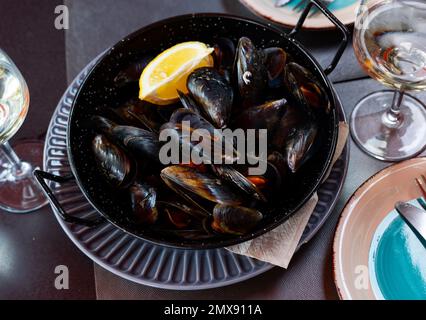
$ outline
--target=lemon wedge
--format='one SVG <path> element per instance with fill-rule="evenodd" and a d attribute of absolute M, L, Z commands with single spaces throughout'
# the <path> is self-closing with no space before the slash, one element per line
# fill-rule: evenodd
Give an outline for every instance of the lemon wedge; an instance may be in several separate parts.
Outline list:
<path fill-rule="evenodd" d="M 140 88 L 139 97 L 141 99 L 157 105 L 167 105 L 176 102 L 178 98 L 177 90 L 188 93 L 186 82 L 189 75 L 196 69 L 203 67 L 212 67 L 214 62 L 211 53 L 215 50 L 200 42 L 193 41 L 178 44 L 166 50 L 160 54 L 153 60 L 147 66 L 142 73 L 139 83 Z"/>

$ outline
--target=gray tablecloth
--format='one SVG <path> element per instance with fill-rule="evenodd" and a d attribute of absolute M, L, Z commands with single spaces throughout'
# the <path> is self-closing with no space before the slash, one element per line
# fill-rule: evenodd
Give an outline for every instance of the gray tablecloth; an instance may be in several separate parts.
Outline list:
<path fill-rule="evenodd" d="M 98 299 L 280 299 L 338 299 L 333 280 L 331 246 L 335 228 L 342 208 L 354 190 L 373 174 L 390 164 L 377 161 L 365 155 L 351 142 L 351 158 L 348 177 L 344 187 L 342 196 L 334 212 L 315 238 L 301 249 L 294 258 L 288 270 L 276 268 L 256 278 L 237 285 L 218 289 L 196 292 L 178 292 L 156 289 L 134 284 L 120 278 L 95 265 L 96 290 Z M 174 15 L 196 12 L 227 12 L 257 19 L 236 0 L 181 0 L 177 1 L 159 0 L 123 0 L 119 1 L 109 0 L 71 0 L 66 2 L 70 9 L 71 17 L 70 29 L 66 34 L 67 73 L 69 82 L 94 57 L 127 34 L 154 21 Z M 354 57 L 352 48 L 348 47 L 338 67 L 331 77 L 342 100 L 347 116 L 359 99 L 368 93 L 383 88 L 373 80 L 355 80 L 365 77 Z M 321 63 L 325 64 L 331 59 L 340 37 L 333 31 L 325 32 L 304 32 L 300 39 L 314 54 Z M 426 101 L 426 94 L 420 97 Z"/>

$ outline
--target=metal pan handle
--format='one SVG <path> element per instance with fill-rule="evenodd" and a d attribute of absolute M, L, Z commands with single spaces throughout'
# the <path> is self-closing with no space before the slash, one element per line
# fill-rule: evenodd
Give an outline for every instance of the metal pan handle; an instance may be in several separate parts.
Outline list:
<path fill-rule="evenodd" d="M 289 34 L 290 37 L 294 38 L 302 27 L 311 10 L 314 5 L 340 30 L 343 36 L 341 43 L 336 54 L 333 59 L 331 63 L 324 71 L 328 76 L 335 69 L 342 56 L 349 41 L 350 33 L 347 27 L 340 21 L 318 0 L 310 0 L 310 3 L 306 7 L 293 30 Z"/>
<path fill-rule="evenodd" d="M 45 180 L 52 181 L 58 183 L 65 183 L 74 180 L 74 175 L 60 176 L 54 175 L 50 173 L 43 171 L 39 170 L 35 170 L 33 173 L 36 179 L 40 185 L 44 193 L 59 214 L 61 218 L 65 221 L 69 223 L 73 223 L 90 227 L 94 227 L 99 225 L 105 222 L 105 218 L 87 219 L 79 218 L 71 215 L 66 212 L 54 194 L 52 189 L 48 185 Z"/>

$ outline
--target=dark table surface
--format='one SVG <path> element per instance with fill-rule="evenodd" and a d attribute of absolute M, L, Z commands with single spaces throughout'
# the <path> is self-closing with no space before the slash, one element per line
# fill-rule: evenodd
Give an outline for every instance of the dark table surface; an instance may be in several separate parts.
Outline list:
<path fill-rule="evenodd" d="M 361 152 L 351 141 L 351 158 L 348 175 L 341 198 L 330 218 L 313 240 L 303 247 L 294 258 L 288 270 L 277 268 L 254 279 L 230 287 L 199 292 L 177 292 L 155 289 L 129 283 L 96 266 L 74 246 L 61 229 L 49 206 L 29 215 L 13 215 L 0 211 L 0 299 L 27 298 L 52 299 L 105 299 L 124 298 L 147 299 L 217 298 L 250 299 L 338 299 L 334 285 L 331 262 L 331 245 L 337 221 L 344 204 L 357 187 L 370 176 L 389 164 L 374 160 Z M 63 1 L 49 0 L 36 2 L 31 0 L 9 1 L 1 0 L 0 5 L 2 16 L 0 23 L 0 45 L 16 62 L 29 84 L 31 95 L 31 106 L 27 120 L 12 142 L 25 138 L 43 137 L 49 121 L 57 102 L 71 80 L 85 65 L 101 52 L 127 34 L 154 21 L 173 15 L 196 12 L 226 12 L 258 19 L 235 0 L 120 0 L 69 0 L 65 2 L 70 11 L 70 29 L 65 32 L 56 30 L 54 26 L 54 8 Z M 335 72 L 331 75 L 348 115 L 356 102 L 367 93 L 382 88 L 376 81 L 367 79 L 359 67 L 353 54 L 353 50 L 349 46 Z M 322 32 L 304 32 L 300 39 L 322 64 L 326 65 L 339 42 L 339 37 L 332 31 Z M 55 268 L 59 265 L 68 265 L 70 273 L 70 290 L 58 290 L 54 288 Z M 422 94 L 421 99 L 426 102 L 426 95 Z"/>

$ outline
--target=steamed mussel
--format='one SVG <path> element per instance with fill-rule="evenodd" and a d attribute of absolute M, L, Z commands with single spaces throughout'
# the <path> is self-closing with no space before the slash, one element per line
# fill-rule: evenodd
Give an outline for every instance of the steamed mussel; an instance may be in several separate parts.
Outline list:
<path fill-rule="evenodd" d="M 212 68 L 205 67 L 196 70 L 188 77 L 187 84 L 188 89 L 195 101 L 199 104 L 210 121 L 218 128 L 222 128 L 226 126 L 231 113 L 234 97 L 233 89 L 228 80 L 224 77 L 216 70 Z"/>
<path fill-rule="evenodd" d="M 240 172 L 236 169 L 230 166 L 213 166 L 213 170 L 217 176 L 233 185 L 237 188 L 250 196 L 251 196 L 257 200 L 266 202 L 267 200 L 260 189 L 248 178 L 244 174 Z"/>
<path fill-rule="evenodd" d="M 266 129 L 270 138 L 277 126 L 285 109 L 287 103 L 287 99 L 279 99 L 281 100 L 268 101 L 260 105 L 245 109 L 236 117 L 235 121 L 234 126 L 238 128 L 249 129 Z"/>
<path fill-rule="evenodd" d="M 225 184 L 216 176 L 206 173 L 201 173 L 194 169 L 186 166 L 170 166 L 162 170 L 161 177 L 167 185 L 168 185 L 179 193 L 186 191 L 197 195 L 207 200 L 215 203 L 233 205 L 237 205 L 241 204 L 242 200 L 229 186 Z"/>
<path fill-rule="evenodd" d="M 327 113 L 330 111 L 330 102 L 325 91 L 319 82 L 309 70 L 296 63 L 292 62 L 286 65 L 284 72 L 284 82 L 289 91 L 293 94 L 293 96 L 300 105 L 315 111 L 323 111 Z"/>
<path fill-rule="evenodd" d="M 317 78 L 280 47 L 257 47 L 248 37 L 242 37 L 237 42 L 227 38 L 219 38 L 212 44 L 214 65 L 209 64 L 187 73 L 183 81 L 187 88 L 178 90 L 179 102 L 163 106 L 137 100 L 136 96 L 124 104 L 111 109 L 102 116 L 93 116 L 95 137 L 91 146 L 101 173 L 112 187 L 119 189 L 120 194 L 124 194 L 132 211 L 130 219 L 138 228 L 150 228 L 179 239 L 200 240 L 229 236 L 241 236 L 254 231 L 265 217 L 271 218 L 289 181 L 294 181 L 300 169 L 318 150 L 320 128 L 318 120 L 331 109 L 331 105 L 326 92 Z M 267 171 L 262 174 L 250 175 L 251 164 L 238 162 L 254 155 L 248 149 L 239 151 L 236 137 L 227 140 L 221 128 L 241 129 L 245 134 L 251 129 L 266 129 L 268 141 L 264 143 L 270 149 L 259 156 Z M 191 158 L 187 163 L 182 156 L 177 163 L 161 164 L 162 154 L 166 141 L 159 141 L 166 129 L 182 153 L 197 155 L 204 160 L 201 164 Z M 142 60 L 133 64 L 118 74 L 114 81 L 117 87 L 129 89 L 128 84 L 136 83 L 147 63 Z M 203 132 L 197 141 L 193 136 L 194 132 Z"/>
<path fill-rule="evenodd" d="M 187 150 L 193 153 L 197 153 L 197 155 L 206 161 L 213 162 L 218 159 L 226 163 L 233 163 L 238 160 L 239 154 L 234 148 L 233 144 L 226 139 L 214 126 L 200 115 L 189 109 L 180 108 L 175 111 L 170 118 L 170 121 L 161 127 L 162 131 L 166 130 L 171 137 L 174 143 L 180 146 L 181 150 Z M 203 130 L 205 134 L 202 135 L 199 140 L 195 139 L 195 135 L 193 134 L 195 130 Z"/>
<path fill-rule="evenodd" d="M 157 201 L 157 191 L 152 187 L 146 184 L 142 183 L 134 183 L 129 189 L 132 209 L 134 218 L 137 224 L 152 224 L 156 222 L 158 218 Z"/>
<path fill-rule="evenodd" d="M 128 187 L 135 177 L 136 173 L 136 165 L 132 158 L 126 154 L 126 152 L 110 141 L 103 135 L 97 135 L 93 140 L 92 145 L 92 149 L 95 156 L 95 159 L 99 166 L 104 177 L 113 187 L 120 188 L 124 188 Z"/>
<path fill-rule="evenodd" d="M 251 231 L 263 218 L 262 213 L 255 209 L 238 206 L 221 205 L 217 205 L 213 211 L 213 221 L 211 225 L 213 229 L 217 232 L 227 234 L 239 235 L 243 235 Z"/>
<path fill-rule="evenodd" d="M 237 48 L 236 61 L 236 69 L 237 83 L 240 95 L 244 103 L 247 104 L 257 103 L 261 101 L 267 87 L 268 79 L 268 71 L 266 66 L 264 63 L 265 58 L 262 51 L 258 50 L 250 39 L 244 37 L 239 40 Z"/>
<path fill-rule="evenodd" d="M 287 62 L 288 56 L 286 52 L 282 48 L 272 47 L 264 50 L 265 59 L 265 63 L 267 70 L 268 74 L 269 86 L 271 88 L 280 88 L 283 84 L 283 73 Z"/>
<path fill-rule="evenodd" d="M 289 138 L 286 145 L 287 162 L 290 169 L 295 174 L 301 166 L 307 161 L 312 154 L 318 132 L 318 126 L 313 122 L 309 122 L 297 129 L 295 131 Z"/>

